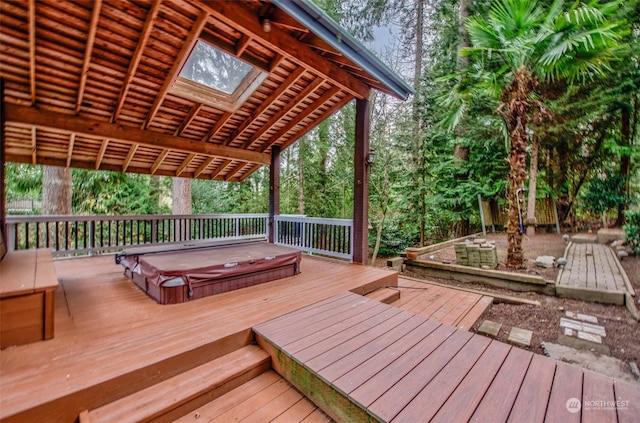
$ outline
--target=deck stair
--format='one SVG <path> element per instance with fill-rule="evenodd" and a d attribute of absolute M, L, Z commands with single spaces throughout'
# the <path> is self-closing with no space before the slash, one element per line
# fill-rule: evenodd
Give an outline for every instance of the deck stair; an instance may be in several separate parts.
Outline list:
<path fill-rule="evenodd" d="M 271 359 L 267 353 L 255 345 L 247 345 L 209 362 L 98 408 L 80 413 L 80 423 L 121 422 L 159 422 L 172 421 L 240 386 L 270 369 Z"/>
<path fill-rule="evenodd" d="M 400 299 L 400 290 L 396 288 L 388 287 L 382 287 L 363 295 L 366 297 L 380 302 L 386 304 L 390 304 Z"/>

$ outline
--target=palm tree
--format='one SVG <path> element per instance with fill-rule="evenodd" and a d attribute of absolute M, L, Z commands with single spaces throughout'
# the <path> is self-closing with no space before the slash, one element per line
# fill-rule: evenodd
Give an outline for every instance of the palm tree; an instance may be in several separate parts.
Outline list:
<path fill-rule="evenodd" d="M 620 59 L 623 54 L 621 42 L 626 32 L 626 22 L 616 19 L 621 4 L 619 0 L 606 3 L 595 1 L 566 3 L 561 0 L 550 2 L 531 0 L 496 0 L 491 7 L 487 17 L 472 17 L 467 19 L 466 24 L 472 46 L 463 49 L 461 53 L 470 57 L 472 62 L 459 86 L 493 96 L 500 102 L 496 111 L 504 122 L 509 141 L 508 161 L 510 165 L 508 198 L 509 206 L 507 230 L 508 244 L 507 266 L 513 268 L 521 267 L 523 262 L 522 234 L 519 220 L 517 190 L 523 188 L 526 174 L 526 152 L 530 133 L 529 122 L 542 120 L 549 113 L 537 98 L 538 82 L 562 79 L 570 84 L 608 72 L 611 61 Z M 455 125 L 462 115 L 464 107 L 461 103 L 450 121 Z"/>

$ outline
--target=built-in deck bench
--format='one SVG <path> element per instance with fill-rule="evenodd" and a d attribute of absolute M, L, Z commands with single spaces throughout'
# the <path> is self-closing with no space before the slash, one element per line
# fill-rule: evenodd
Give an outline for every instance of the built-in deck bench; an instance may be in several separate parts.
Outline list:
<path fill-rule="evenodd" d="M 0 262 L 0 348 L 23 344 L 53 338 L 54 330 L 55 292 L 58 282 L 51 250 L 47 249 L 37 249 L 36 250 L 10 251 L 6 252 Z M 0 240 L 2 251 L 5 244 Z"/>

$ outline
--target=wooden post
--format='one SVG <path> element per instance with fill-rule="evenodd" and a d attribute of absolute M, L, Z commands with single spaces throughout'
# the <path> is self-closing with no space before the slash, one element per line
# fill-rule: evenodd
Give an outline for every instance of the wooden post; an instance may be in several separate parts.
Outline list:
<path fill-rule="evenodd" d="M 6 207 L 5 176 L 5 100 L 5 92 L 4 79 L 0 77 L 0 229 L 2 238 L 6 240 L 6 218 L 5 211 Z M 0 260 L 3 252 L 0 248 Z"/>
<path fill-rule="evenodd" d="M 369 171 L 367 162 L 366 162 L 369 151 L 370 111 L 370 103 L 368 99 L 356 99 L 356 106 L 355 139 L 354 163 L 354 202 L 353 219 L 354 229 L 353 262 L 363 264 L 367 264 L 368 258 L 368 208 L 369 186 Z"/>
<path fill-rule="evenodd" d="M 270 181 L 269 204 L 269 215 L 268 240 L 270 243 L 274 243 L 276 239 L 275 216 L 280 214 L 280 146 L 273 146 L 272 150 L 270 170 Z"/>

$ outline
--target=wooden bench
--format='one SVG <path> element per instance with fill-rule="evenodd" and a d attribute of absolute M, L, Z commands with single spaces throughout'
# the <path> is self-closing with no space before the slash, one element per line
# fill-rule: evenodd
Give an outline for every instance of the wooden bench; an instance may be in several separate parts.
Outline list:
<path fill-rule="evenodd" d="M 58 285 L 58 281 L 51 251 L 47 249 L 36 249 L 38 250 L 8 251 L 0 261 L 0 348 L 54 338 L 55 291 Z"/>

